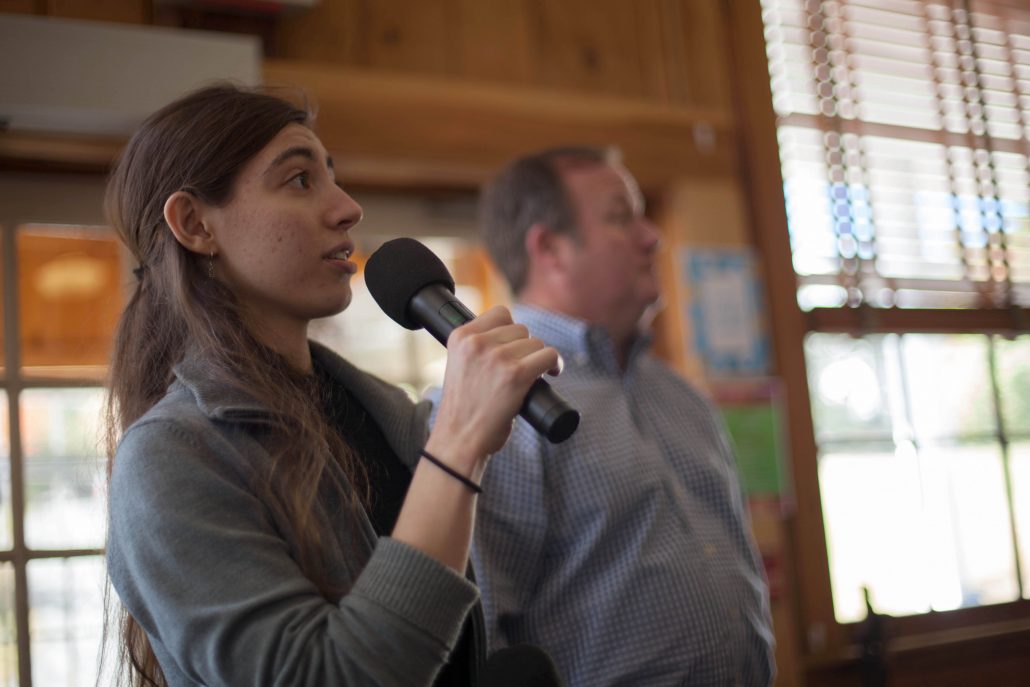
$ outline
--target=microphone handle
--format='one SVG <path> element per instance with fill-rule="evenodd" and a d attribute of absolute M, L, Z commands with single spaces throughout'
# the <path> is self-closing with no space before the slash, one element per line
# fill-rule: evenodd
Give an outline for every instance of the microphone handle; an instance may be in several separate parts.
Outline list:
<path fill-rule="evenodd" d="M 543 435 L 552 443 L 560 443 L 573 434 L 578 426 L 581 415 L 543 379 L 537 379 L 530 388 L 525 397 L 519 413 L 531 426 Z M 450 333 L 459 326 L 476 318 L 444 285 L 432 284 L 416 292 L 408 304 L 410 318 L 422 324 L 445 348 Z"/>

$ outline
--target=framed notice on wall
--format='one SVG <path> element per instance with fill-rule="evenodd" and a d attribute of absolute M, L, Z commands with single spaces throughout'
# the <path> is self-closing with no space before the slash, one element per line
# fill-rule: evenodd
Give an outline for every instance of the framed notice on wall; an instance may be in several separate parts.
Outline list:
<path fill-rule="evenodd" d="M 707 376 L 763 376 L 769 373 L 769 354 L 762 307 L 755 270 L 755 260 L 751 250 L 744 248 L 690 248 L 682 250 L 681 263 L 685 283 L 689 286 L 688 316 L 693 330 L 694 344 L 703 362 Z"/>

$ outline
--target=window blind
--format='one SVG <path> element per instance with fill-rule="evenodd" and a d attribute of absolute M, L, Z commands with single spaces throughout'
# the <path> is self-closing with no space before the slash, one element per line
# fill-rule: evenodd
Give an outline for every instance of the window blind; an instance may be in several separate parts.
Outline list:
<path fill-rule="evenodd" d="M 1030 306 L 1030 8 L 1017 0 L 762 0 L 794 268 L 798 278 L 798 303 L 805 309 L 867 305 L 883 308 L 1008 308 Z"/>

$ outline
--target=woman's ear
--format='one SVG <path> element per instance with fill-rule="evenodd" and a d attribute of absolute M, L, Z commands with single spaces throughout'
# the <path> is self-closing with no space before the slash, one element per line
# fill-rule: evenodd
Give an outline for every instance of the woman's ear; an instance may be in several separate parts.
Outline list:
<path fill-rule="evenodd" d="M 214 237 L 205 227 L 203 217 L 203 205 L 199 199 L 189 192 L 180 190 L 169 196 L 164 205 L 164 218 L 176 239 L 181 245 L 190 251 L 204 255 L 213 255 L 217 252 Z"/>

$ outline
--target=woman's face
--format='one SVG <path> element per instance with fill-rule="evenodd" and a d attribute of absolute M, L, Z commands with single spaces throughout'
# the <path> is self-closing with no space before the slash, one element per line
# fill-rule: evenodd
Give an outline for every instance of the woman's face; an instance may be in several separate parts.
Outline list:
<path fill-rule="evenodd" d="M 215 238 L 217 254 L 213 262 L 219 278 L 231 287 L 253 324 L 270 332 L 291 333 L 301 326 L 305 332 L 309 320 L 335 314 L 345 309 L 351 300 L 350 279 L 358 267 L 349 258 L 355 248 L 348 231 L 361 220 L 362 209 L 336 182 L 331 159 L 313 131 L 298 124 L 289 124 L 243 167 L 235 183 L 231 201 L 221 208 L 207 208 L 204 225 Z"/>

